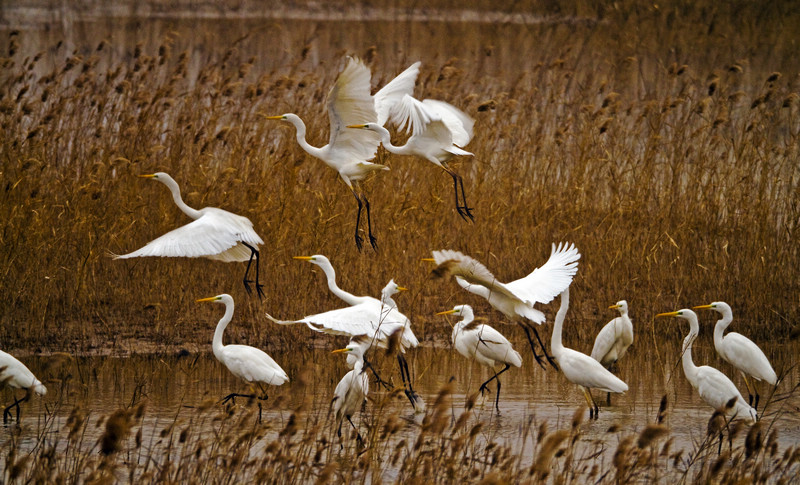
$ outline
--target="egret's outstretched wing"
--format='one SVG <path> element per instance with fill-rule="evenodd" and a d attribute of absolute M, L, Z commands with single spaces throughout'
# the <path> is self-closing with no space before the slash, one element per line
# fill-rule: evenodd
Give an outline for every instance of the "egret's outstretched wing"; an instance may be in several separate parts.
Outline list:
<path fill-rule="evenodd" d="M 436 116 L 441 120 L 451 133 L 452 142 L 460 147 L 464 147 L 471 141 L 473 134 L 474 120 L 468 115 L 451 104 L 442 101 L 430 99 L 425 99 L 420 103 L 431 112 L 436 113 Z"/>
<path fill-rule="evenodd" d="M 580 254 L 574 244 L 560 243 L 557 248 L 553 243 L 551 255 L 547 262 L 524 278 L 507 283 L 506 287 L 519 298 L 531 304 L 538 302 L 545 304 L 551 301 L 571 284 L 573 278 L 577 271 Z"/>
<path fill-rule="evenodd" d="M 287 324 L 304 323 L 313 330 L 334 335 L 340 335 L 353 336 L 362 334 L 378 340 L 385 340 L 386 336 L 403 327 L 404 322 L 399 322 L 395 315 L 387 309 L 383 312 L 384 317 L 382 319 L 378 303 L 369 302 L 308 316 L 298 320 L 278 320 L 268 314 L 266 316 L 275 323 L 286 325 Z"/>
<path fill-rule="evenodd" d="M 421 135 L 426 128 L 428 124 L 435 120 L 441 121 L 441 116 L 425 107 L 422 102 L 409 95 L 404 95 L 392 108 L 390 115 L 391 120 L 394 125 L 401 129 L 405 127 L 406 133 L 410 132 L 414 135 Z"/>
<path fill-rule="evenodd" d="M 348 63 L 337 79 L 328 96 L 328 110 L 330 121 L 330 139 L 329 143 L 332 150 L 345 151 L 353 158 L 348 162 L 365 161 L 371 159 L 376 154 L 380 139 L 378 134 L 369 130 L 354 130 L 345 128 L 349 125 L 377 122 L 377 115 L 373 98 L 370 92 L 370 71 L 359 59 L 349 58 Z"/>
<path fill-rule="evenodd" d="M 421 63 L 419 61 L 414 63 L 379 90 L 374 96 L 374 100 L 378 124 L 382 126 L 386 124 L 393 106 L 400 102 L 404 95 L 409 95 L 413 92 Z"/>
<path fill-rule="evenodd" d="M 433 271 L 435 275 L 440 276 L 452 275 L 469 284 L 482 286 L 493 292 L 499 293 L 509 298 L 519 299 L 514 293 L 508 290 L 504 284 L 498 281 L 492 273 L 481 263 L 475 259 L 465 255 L 459 251 L 449 250 L 432 251 L 434 261 L 438 265 Z"/>

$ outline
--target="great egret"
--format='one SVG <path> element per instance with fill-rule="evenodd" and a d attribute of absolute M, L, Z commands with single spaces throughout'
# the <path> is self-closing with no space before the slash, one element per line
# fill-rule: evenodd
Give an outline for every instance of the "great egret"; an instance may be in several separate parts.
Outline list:
<path fill-rule="evenodd" d="M 621 315 L 613 319 L 606 324 L 597 335 L 591 354 L 591 357 L 599 362 L 605 367 L 611 370 L 615 363 L 624 356 L 634 339 L 633 326 L 630 318 L 628 314 L 628 304 L 624 299 L 609 307 L 609 309 L 617 309 Z M 607 396 L 607 403 L 610 404 L 610 392 Z"/>
<path fill-rule="evenodd" d="M 715 368 L 705 365 L 699 367 L 694 364 L 692 357 L 692 344 L 699 332 L 699 328 L 697 316 L 692 310 L 684 309 L 676 311 L 656 314 L 656 317 L 676 317 L 688 320 L 690 327 L 690 331 L 684 340 L 682 350 L 682 364 L 686 377 L 704 401 L 716 410 L 724 414 L 731 414 L 754 422 L 757 417 L 756 411 L 745 402 L 740 392 L 728 377 Z"/>
<path fill-rule="evenodd" d="M 562 343 L 562 328 L 569 305 L 569 287 L 561 293 L 561 305 L 555 318 L 551 341 L 551 351 L 559 366 L 567 379 L 576 384 L 581 388 L 590 411 L 590 417 L 598 418 L 599 409 L 589 390 L 595 388 L 611 393 L 625 393 L 628 389 L 628 385 L 609 371 L 598 361 L 587 355 L 572 349 L 564 347 Z"/>
<path fill-rule="evenodd" d="M 760 397 L 756 387 L 748 381 L 747 374 L 759 381 L 763 380 L 774 386 L 777 384 L 777 376 L 769 361 L 763 352 L 756 344 L 746 337 L 736 332 L 730 332 L 726 335 L 723 335 L 732 320 L 732 310 L 726 302 L 714 302 L 707 305 L 696 306 L 695 309 L 711 309 L 721 314 L 722 318 L 716 322 L 714 330 L 714 344 L 717 351 L 723 359 L 740 371 L 744 379 L 749 395 L 748 403 L 752 405 L 757 409 Z"/>
<path fill-rule="evenodd" d="M 340 288 L 336 282 L 336 274 L 332 265 L 326 256 L 317 254 L 312 256 L 297 256 L 292 258 L 299 260 L 306 261 L 312 264 L 319 266 L 322 270 L 326 277 L 328 288 L 333 294 L 350 305 L 355 305 L 375 299 L 367 296 L 356 296 Z"/>
<path fill-rule="evenodd" d="M 347 360 L 353 367 L 340 381 L 335 388 L 332 403 L 337 424 L 337 436 L 341 439 L 341 429 L 344 418 L 348 420 L 357 434 L 357 440 L 363 444 L 361 436 L 351 417 L 362 408 L 369 390 L 369 382 L 365 372 L 366 364 L 364 358 L 365 351 L 370 347 L 371 339 L 365 335 L 353 337 L 345 348 L 333 351 L 333 353 L 347 352 Z"/>
<path fill-rule="evenodd" d="M 175 203 L 193 222 L 173 230 L 150 242 L 140 249 L 124 255 L 115 255 L 114 259 L 123 259 L 148 256 L 177 257 L 205 257 L 209 259 L 230 262 L 248 261 L 243 283 L 248 293 L 251 291 L 248 276 L 254 258 L 256 263 L 255 285 L 259 296 L 263 296 L 262 286 L 259 281 L 259 254 L 258 247 L 263 241 L 253 228 L 253 224 L 249 219 L 215 207 L 208 207 L 198 210 L 189 207 L 182 199 L 179 186 L 173 178 L 164 172 L 139 176 L 158 181 L 169 187 Z"/>
<path fill-rule="evenodd" d="M 411 321 L 398 310 L 392 296 L 407 289 L 397 285 L 393 279 L 383 288 L 380 300 L 367 296 L 361 302 L 351 306 L 305 317 L 298 320 L 279 320 L 267 313 L 266 317 L 275 323 L 285 325 L 304 323 L 313 331 L 336 335 L 345 335 L 351 337 L 358 335 L 368 335 L 372 344 L 382 348 L 388 348 L 391 339 L 399 334 L 399 352 L 397 356 L 404 384 L 408 383 L 408 388 L 405 392 L 415 409 L 420 409 L 424 404 L 413 389 L 407 362 L 403 355 L 408 347 L 417 347 L 419 343 L 411 328 Z"/>
<path fill-rule="evenodd" d="M 22 389 L 26 390 L 26 395 L 19 399 L 14 396 L 14 402 L 4 409 L 3 419 L 5 424 L 11 417 L 11 409 L 16 407 L 17 422 L 19 421 L 20 413 L 20 403 L 24 402 L 28 400 L 31 392 L 41 396 L 46 394 L 47 389 L 23 363 L 11 355 L 3 351 L 0 351 L 0 383 L 5 383 L 10 387 L 16 389 Z"/>
<path fill-rule="evenodd" d="M 365 129 L 378 133 L 385 149 L 394 154 L 417 156 L 425 159 L 439 167 L 452 177 L 454 188 L 457 213 L 464 219 L 475 220 L 467 203 L 462 177 L 448 166 L 448 161 L 455 156 L 472 156 L 473 153 L 461 149 L 472 140 L 474 120 L 457 108 L 445 102 L 429 99 L 420 101 L 407 94 L 393 107 L 393 112 L 398 113 L 392 117 L 398 126 L 407 125 L 412 134 L 403 146 L 396 146 L 391 143 L 391 134 L 380 122 L 351 125 L 347 127 Z M 461 192 L 461 202 L 459 198 L 459 185 Z"/>
<path fill-rule="evenodd" d="M 457 251 L 449 250 L 433 251 L 433 260 L 438 266 L 432 271 L 438 276 L 453 275 L 459 285 L 468 291 L 484 298 L 496 309 L 512 321 L 517 321 L 524 330 L 537 363 L 543 367 L 540 359 L 536 351 L 529 331 L 533 331 L 547 358 L 553 363 L 541 340 L 535 327 L 522 319 L 538 324 L 545 322 L 545 315 L 533 306 L 537 303 L 548 303 L 570 285 L 577 270 L 580 254 L 573 244 L 560 243 L 557 247 L 553 243 L 550 257 L 542 267 L 536 269 L 525 277 L 508 283 L 502 283 L 480 262 Z"/>
<path fill-rule="evenodd" d="M 473 360 L 492 369 L 495 374 L 478 388 L 481 393 L 487 390 L 487 384 L 493 380 L 497 382 L 496 402 L 495 403 L 496 409 L 499 413 L 499 395 L 501 386 L 499 375 L 508 370 L 511 366 L 522 367 L 522 360 L 520 354 L 512 348 L 511 343 L 499 332 L 488 325 L 475 322 L 472 308 L 468 305 L 457 305 L 451 310 L 440 312 L 436 315 L 452 314 L 463 317 L 454 327 L 451 337 L 452 342 L 456 350 L 466 358 Z M 497 366 L 504 365 L 503 369 L 497 372 Z"/>
<path fill-rule="evenodd" d="M 280 386 L 289 381 L 288 375 L 270 356 L 260 349 L 245 345 L 223 345 L 223 333 L 232 318 L 234 311 L 234 300 L 229 294 L 221 294 L 217 296 L 195 300 L 199 302 L 208 302 L 223 303 L 225 307 L 225 313 L 218 323 L 213 337 L 212 348 L 215 357 L 236 376 L 250 383 L 257 385 L 262 392 L 261 396 L 232 393 L 223 399 L 223 404 L 236 397 L 242 397 L 266 399 L 266 393 L 261 384 Z"/>
<path fill-rule="evenodd" d="M 370 71 L 359 59 L 350 58 L 328 95 L 328 112 L 330 120 L 330 136 L 328 144 L 320 148 L 311 146 L 306 140 L 306 127 L 301 118 L 292 113 L 266 117 L 271 120 L 281 120 L 291 123 L 296 128 L 296 138 L 301 148 L 311 155 L 321 160 L 337 171 L 356 199 L 358 206 L 356 221 L 355 239 L 358 250 L 362 248 L 363 239 L 359 233 L 359 228 L 362 208 L 366 207 L 369 240 L 373 248 L 377 247 L 377 241 L 371 230 L 371 219 L 369 202 L 361 186 L 361 181 L 371 173 L 380 170 L 388 170 L 388 167 L 367 161 L 374 157 L 380 142 L 378 135 L 372 132 L 346 129 L 347 125 L 372 122 L 377 122 L 374 97 L 370 94 Z"/>

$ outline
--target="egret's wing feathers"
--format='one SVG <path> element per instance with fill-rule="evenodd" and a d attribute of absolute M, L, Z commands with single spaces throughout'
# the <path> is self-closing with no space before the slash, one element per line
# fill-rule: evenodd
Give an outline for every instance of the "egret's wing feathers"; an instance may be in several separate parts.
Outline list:
<path fill-rule="evenodd" d="M 376 153 L 380 138 L 378 134 L 370 130 L 360 130 L 346 129 L 347 125 L 371 123 L 377 122 L 377 115 L 373 98 L 370 92 L 370 80 L 371 74 L 368 68 L 358 59 L 350 58 L 346 66 L 337 79 L 328 96 L 328 110 L 330 121 L 330 139 L 329 143 L 332 149 L 346 151 L 354 157 L 354 161 L 365 161 L 371 159 Z"/>
<path fill-rule="evenodd" d="M 758 380 L 764 380 L 773 385 L 777 383 L 777 376 L 769 361 L 763 351 L 753 342 L 748 338 L 736 332 L 730 332 L 723 337 L 724 354 L 724 358 L 735 367 Z"/>
<path fill-rule="evenodd" d="M 441 121 L 441 117 L 434 112 L 426 108 L 423 103 L 409 95 L 404 95 L 392 108 L 390 115 L 391 122 L 401 130 L 405 127 L 406 133 L 410 132 L 414 135 L 420 135 L 426 128 L 428 124 L 435 120 Z"/>
<path fill-rule="evenodd" d="M 178 257 L 205 257 L 222 253 L 232 248 L 238 244 L 240 239 L 239 234 L 214 224 L 212 220 L 204 216 L 197 220 L 173 230 L 157 238 L 138 250 L 127 254 L 115 256 L 115 259 L 122 259 L 147 256 Z"/>
<path fill-rule="evenodd" d="M 551 255 L 547 262 L 542 266 L 523 278 L 506 284 L 507 288 L 519 298 L 531 304 L 538 302 L 546 304 L 550 302 L 570 285 L 574 276 L 577 272 L 580 254 L 574 244 L 560 243 L 557 248 L 553 243 Z"/>
<path fill-rule="evenodd" d="M 477 353 L 481 354 L 485 357 L 492 360 L 516 366 L 521 368 L 522 362 L 520 354 L 513 349 L 511 343 L 499 332 L 495 329 L 484 324 L 481 328 L 476 330 L 479 337 L 479 343 L 476 349 Z"/>
<path fill-rule="evenodd" d="M 272 385 L 281 385 L 289 380 L 288 376 L 284 370 L 267 354 L 261 350 L 250 346 L 242 345 L 228 345 L 223 347 L 224 363 L 233 374 L 249 382 L 260 382 Z"/>
<path fill-rule="evenodd" d="M 591 357 L 599 362 L 604 366 L 609 366 L 613 361 L 609 360 L 607 356 L 612 349 L 616 340 L 616 334 L 614 326 L 614 320 L 613 320 L 604 326 L 598 334 L 595 340 L 591 354 Z"/>
<path fill-rule="evenodd" d="M 437 276 L 453 275 L 461 278 L 460 284 L 464 286 L 462 281 L 472 285 L 479 285 L 485 287 L 491 291 L 500 293 L 507 297 L 516 299 L 518 298 L 515 294 L 508 290 L 504 284 L 496 280 L 493 274 L 480 262 L 460 252 L 452 250 L 432 251 L 434 261 L 436 262 L 437 266 L 433 271 Z"/>
<path fill-rule="evenodd" d="M 404 95 L 409 95 L 413 93 L 421 62 L 419 61 L 414 63 L 375 93 L 374 98 L 375 107 L 377 114 L 377 121 L 379 125 L 384 126 L 389 118 L 392 107 L 401 101 Z"/>
<path fill-rule="evenodd" d="M 423 106 L 432 112 L 436 113 L 449 130 L 451 132 L 452 142 L 460 147 L 464 147 L 471 141 L 473 134 L 474 120 L 468 115 L 451 104 L 442 101 L 430 99 L 426 99 L 421 102 Z"/>

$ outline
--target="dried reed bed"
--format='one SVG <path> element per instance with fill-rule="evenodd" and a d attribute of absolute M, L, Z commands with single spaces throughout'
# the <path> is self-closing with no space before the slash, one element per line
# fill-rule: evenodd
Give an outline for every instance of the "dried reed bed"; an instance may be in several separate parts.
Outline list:
<path fill-rule="evenodd" d="M 798 109 L 797 60 L 790 49 L 798 26 L 796 9 L 779 2 L 771 6 L 684 4 L 657 7 L 634 2 L 608 9 L 587 5 L 566 12 L 596 20 L 522 25 L 404 22 L 349 24 L 345 36 L 336 24 L 289 22 L 257 28 L 245 22 L 242 37 L 194 51 L 186 32 L 164 34 L 134 47 L 96 39 L 69 52 L 63 44 L 24 57 L 26 33 L 11 33 L 4 41 L 0 117 L 2 129 L 2 285 L 7 296 L 0 339 L 9 348 L 85 351 L 112 347 L 121 341 L 148 341 L 160 346 L 207 342 L 217 312 L 198 309 L 192 300 L 222 292 L 233 293 L 238 309 L 229 336 L 276 352 L 313 339 L 304 330 L 266 326 L 262 311 L 289 318 L 338 306 L 309 265 L 291 260 L 291 255 L 324 253 L 334 261 L 341 285 L 357 293 L 376 294 L 390 277 L 414 289 L 399 302 L 423 338 L 440 338 L 448 330 L 429 316 L 456 303 L 470 303 L 486 314 L 491 310 L 448 282 L 431 280 L 421 258 L 438 248 L 458 248 L 484 261 L 501 279 L 517 278 L 546 259 L 551 241 L 573 240 L 583 253 L 572 313 L 580 323 L 568 337 L 587 341 L 607 315 L 602 309 L 622 297 L 629 300 L 639 332 L 648 331 L 654 312 L 720 299 L 729 300 L 740 316 L 737 328 L 758 340 L 788 336 L 798 316 Z M 381 251 L 358 254 L 352 240 L 354 200 L 333 172 L 300 150 L 289 127 L 263 120 L 262 114 L 298 113 L 308 122 L 311 143 L 323 145 L 328 133 L 323 100 L 347 52 L 366 58 L 379 86 L 418 57 L 425 61 L 416 94 L 451 101 L 477 118 L 476 137 L 468 147 L 476 157 L 458 164 L 477 214 L 476 224 L 465 224 L 454 214 L 450 180 L 425 161 L 381 155 L 392 171 L 378 174 L 368 185 Z M 190 260 L 112 261 L 107 255 L 131 250 L 185 221 L 162 186 L 134 177 L 155 170 L 166 170 L 179 181 L 190 206 L 220 206 L 251 218 L 264 240 L 262 273 L 268 295 L 263 302 L 244 296 L 239 265 Z"/>

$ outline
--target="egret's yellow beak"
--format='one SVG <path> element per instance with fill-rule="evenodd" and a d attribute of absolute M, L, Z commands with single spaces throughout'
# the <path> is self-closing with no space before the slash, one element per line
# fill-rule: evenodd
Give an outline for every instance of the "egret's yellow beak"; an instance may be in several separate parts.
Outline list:
<path fill-rule="evenodd" d="M 430 262 L 434 262 L 436 261 L 432 258 L 421 258 L 421 261 Z"/>
<path fill-rule="evenodd" d="M 155 178 L 156 176 L 156 174 L 143 174 L 138 176 L 140 178 Z"/>
<path fill-rule="evenodd" d="M 313 258 L 309 256 L 295 256 L 292 258 L 298 260 L 309 261 L 313 259 Z"/>
<path fill-rule="evenodd" d="M 397 288 L 398 291 L 408 291 L 408 288 L 399 286 Z"/>
<path fill-rule="evenodd" d="M 660 313 L 655 316 L 657 317 L 674 316 L 678 316 L 680 312 L 676 311 L 672 311 L 674 312 Z"/>
<path fill-rule="evenodd" d="M 285 117 L 282 115 L 277 115 L 275 116 L 264 116 L 265 119 L 270 120 L 281 120 Z"/>
<path fill-rule="evenodd" d="M 349 352 L 352 350 L 348 348 L 344 348 L 342 349 L 338 349 L 331 352 L 334 353 L 338 353 Z"/>
<path fill-rule="evenodd" d="M 439 312 L 437 312 L 436 315 L 443 315 L 456 313 L 456 310 L 452 309 L 450 310 Z"/>
<path fill-rule="evenodd" d="M 196 300 L 196 302 L 209 302 L 216 301 L 220 298 L 217 296 L 212 297 L 204 298 Z"/>
<path fill-rule="evenodd" d="M 357 124 L 353 125 L 347 125 L 347 128 L 365 128 L 368 126 L 365 124 Z"/>
<path fill-rule="evenodd" d="M 620 305 L 619 304 L 615 304 L 608 307 L 610 309 L 615 309 L 620 308 Z"/>
<path fill-rule="evenodd" d="M 712 307 L 711 303 L 706 305 L 702 305 L 693 307 L 693 309 L 711 309 Z"/>

